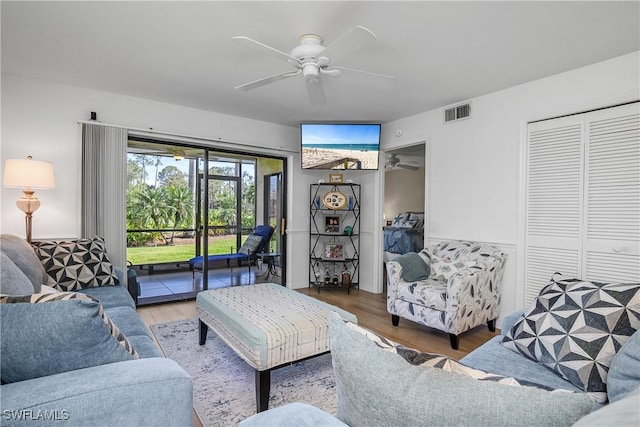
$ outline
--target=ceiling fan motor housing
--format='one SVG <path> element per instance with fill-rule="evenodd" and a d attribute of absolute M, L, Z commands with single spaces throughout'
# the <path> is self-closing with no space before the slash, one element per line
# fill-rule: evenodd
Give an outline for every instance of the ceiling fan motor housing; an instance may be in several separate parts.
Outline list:
<path fill-rule="evenodd" d="M 323 51 L 325 48 L 322 44 L 323 40 L 320 36 L 313 34 L 306 34 L 299 38 L 300 45 L 296 46 L 290 53 L 291 56 L 303 62 L 308 61 L 313 61 L 317 60 L 319 53 Z"/>

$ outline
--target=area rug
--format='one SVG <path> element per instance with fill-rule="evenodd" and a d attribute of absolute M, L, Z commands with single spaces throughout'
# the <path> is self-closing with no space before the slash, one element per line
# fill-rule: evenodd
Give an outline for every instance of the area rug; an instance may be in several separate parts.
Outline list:
<path fill-rule="evenodd" d="M 181 321 L 152 325 L 151 328 L 165 355 L 174 360 L 192 376 L 194 388 L 194 408 L 204 427 L 227 426 L 234 426 L 240 421 L 256 413 L 255 388 L 255 370 L 240 358 L 210 329 L 205 346 L 198 346 L 198 319 L 189 319 Z M 335 383 L 330 353 L 272 371 L 269 409 L 293 402 L 306 402 L 335 415 L 337 406 Z"/>

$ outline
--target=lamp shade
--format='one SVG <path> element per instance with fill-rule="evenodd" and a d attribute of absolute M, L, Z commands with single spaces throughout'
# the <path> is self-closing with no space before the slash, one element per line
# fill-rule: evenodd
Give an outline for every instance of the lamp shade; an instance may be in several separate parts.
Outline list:
<path fill-rule="evenodd" d="M 17 188 L 44 189 L 55 188 L 55 180 L 53 167 L 51 163 L 46 161 L 37 161 L 30 157 L 26 159 L 7 159 L 5 163 L 3 179 L 3 183 L 4 187 Z"/>

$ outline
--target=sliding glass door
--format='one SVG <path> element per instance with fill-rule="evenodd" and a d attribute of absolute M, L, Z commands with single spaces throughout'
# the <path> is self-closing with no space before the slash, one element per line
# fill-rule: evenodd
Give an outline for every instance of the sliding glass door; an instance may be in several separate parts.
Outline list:
<path fill-rule="evenodd" d="M 137 271 L 143 291 L 141 296 L 151 302 L 166 301 L 168 296 L 183 299 L 194 296 L 198 291 L 223 286 L 225 279 L 231 285 L 253 283 L 264 279 L 253 269 L 234 269 L 233 275 L 242 275 L 242 281 L 225 274 L 226 262 L 208 263 L 209 255 L 234 254 L 258 224 L 271 224 L 276 230 L 269 246 L 271 251 L 283 253 L 277 264 L 283 265 L 284 249 L 282 240 L 283 182 L 284 160 L 240 153 L 225 153 L 207 148 L 157 141 L 130 138 L 128 143 L 127 240 L 127 259 Z M 204 271 L 211 272 L 214 278 L 200 272 L 192 272 L 190 260 L 198 256 L 203 256 Z M 263 184 L 269 195 L 263 197 Z"/>

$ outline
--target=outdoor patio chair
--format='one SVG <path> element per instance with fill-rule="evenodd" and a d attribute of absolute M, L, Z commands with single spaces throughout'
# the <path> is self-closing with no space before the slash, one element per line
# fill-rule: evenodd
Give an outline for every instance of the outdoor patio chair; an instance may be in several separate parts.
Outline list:
<path fill-rule="evenodd" d="M 244 260 L 246 261 L 250 272 L 251 261 L 255 261 L 259 252 L 268 252 L 269 242 L 274 232 L 274 228 L 268 225 L 260 225 L 255 228 L 253 232 L 245 241 L 242 246 L 238 249 L 237 253 L 208 255 L 208 265 L 210 270 L 216 261 L 226 261 L 227 266 L 233 270 L 233 265 L 232 261 L 236 261 L 239 268 Z M 194 278 L 196 271 L 202 272 L 204 256 L 197 256 L 190 259 L 189 262 Z"/>

